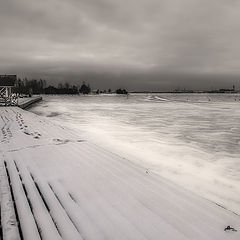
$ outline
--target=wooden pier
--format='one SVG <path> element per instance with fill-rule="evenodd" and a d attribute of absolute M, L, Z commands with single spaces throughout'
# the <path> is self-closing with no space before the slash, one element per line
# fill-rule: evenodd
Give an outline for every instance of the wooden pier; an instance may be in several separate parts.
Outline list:
<path fill-rule="evenodd" d="M 33 96 L 35 97 L 27 98 L 19 98 L 18 103 L 18 107 L 23 108 L 21 109 L 26 109 L 32 105 L 42 100 L 42 97 L 40 96 Z"/>

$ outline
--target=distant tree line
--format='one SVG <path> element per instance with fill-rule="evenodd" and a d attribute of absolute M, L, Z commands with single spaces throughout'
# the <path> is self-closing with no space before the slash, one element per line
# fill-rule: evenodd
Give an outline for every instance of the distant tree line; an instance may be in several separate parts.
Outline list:
<path fill-rule="evenodd" d="M 83 81 L 80 87 L 75 85 L 72 85 L 68 83 L 63 84 L 59 83 L 57 87 L 52 85 L 48 85 L 46 81 L 47 80 L 41 79 L 37 80 L 35 79 L 31 79 L 31 80 L 26 78 L 22 79 L 18 78 L 18 79 L 15 86 L 13 90 L 16 93 L 28 95 L 37 94 L 80 94 L 78 93 L 85 94 L 90 94 L 88 93 L 100 94 L 104 93 L 104 94 L 108 93 L 109 94 L 113 93 L 120 94 L 128 94 L 128 93 L 126 89 L 122 89 L 120 88 L 114 91 L 110 89 L 106 90 L 100 90 L 98 89 L 94 91 L 92 91 L 90 85 Z"/>
<path fill-rule="evenodd" d="M 26 79 L 28 78 L 21 79 L 19 77 L 16 83 L 15 88 L 13 90 L 14 92 L 22 94 L 39 94 L 44 93 L 44 88 L 45 90 L 47 83 L 46 85 L 46 80 L 41 79 L 39 80 L 34 79 L 30 80 Z"/>
<path fill-rule="evenodd" d="M 53 87 L 55 86 L 50 85 L 44 89 L 44 93 L 47 94 L 78 94 L 80 93 L 85 94 L 89 94 L 91 92 L 91 88 L 90 85 L 83 82 L 81 86 L 79 87 L 78 87 L 75 85 L 70 85 L 69 83 L 65 83 L 64 86 L 62 83 L 58 84 L 58 87 Z"/>
<path fill-rule="evenodd" d="M 97 89 L 97 90 L 93 92 L 96 94 L 108 94 L 106 93 L 111 94 L 111 93 L 122 94 L 128 94 L 128 91 L 125 89 L 118 89 L 114 91 L 110 90 L 112 89 L 105 90 L 101 90 Z"/>
<path fill-rule="evenodd" d="M 66 84 L 59 83 L 57 87 L 51 85 L 47 85 L 47 81 L 42 79 L 38 80 L 34 79 L 28 80 L 27 78 L 21 79 L 19 78 L 16 83 L 16 85 L 13 91 L 20 94 L 71 94 L 78 94 L 80 93 L 85 94 L 89 94 L 91 91 L 90 85 L 83 82 L 81 86 L 79 87 L 75 85 L 71 85 L 68 83 L 64 83 Z"/>
<path fill-rule="evenodd" d="M 127 90 L 125 89 L 117 89 L 116 92 L 116 94 L 128 94 Z"/>

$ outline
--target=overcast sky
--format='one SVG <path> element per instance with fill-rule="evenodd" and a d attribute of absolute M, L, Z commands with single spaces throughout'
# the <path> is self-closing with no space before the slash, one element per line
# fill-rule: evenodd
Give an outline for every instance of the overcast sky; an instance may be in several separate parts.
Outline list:
<path fill-rule="evenodd" d="M 20 76 L 47 78 L 50 82 L 67 81 L 74 82 L 86 79 L 93 87 L 124 87 L 134 90 L 165 90 L 179 87 L 204 89 L 208 88 L 229 87 L 233 84 L 240 88 L 240 1 L 235 0 L 81 0 L 0 0 L 0 74 L 14 73 Z"/>

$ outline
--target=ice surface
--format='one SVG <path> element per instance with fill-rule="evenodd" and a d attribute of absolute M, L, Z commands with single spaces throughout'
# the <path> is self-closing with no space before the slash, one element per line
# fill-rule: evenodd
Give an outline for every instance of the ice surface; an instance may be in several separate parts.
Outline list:
<path fill-rule="evenodd" d="M 105 95 L 99 96 L 55 96 L 45 97 L 45 101 L 30 110 L 34 112 L 49 117 L 50 120 L 81 133 L 83 137 L 103 146 L 116 153 L 142 165 L 149 171 L 154 172 L 194 192 L 235 212 L 240 213 L 240 124 L 240 95 L 235 94 L 136 94 L 128 96 Z"/>

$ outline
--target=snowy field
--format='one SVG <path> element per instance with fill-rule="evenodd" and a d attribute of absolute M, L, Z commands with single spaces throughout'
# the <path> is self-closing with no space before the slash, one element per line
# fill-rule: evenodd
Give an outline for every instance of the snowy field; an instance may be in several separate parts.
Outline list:
<path fill-rule="evenodd" d="M 93 96 L 44 96 L 45 100 L 29 111 L 48 117 L 50 121 L 57 123 L 77 132 L 87 139 L 142 166 L 150 172 L 154 172 L 189 190 L 234 212 L 240 214 L 240 100 L 240 95 L 228 94 L 142 94 L 135 94 L 128 97 L 111 95 Z"/>
<path fill-rule="evenodd" d="M 154 122 L 152 109 L 160 104 L 164 110 L 162 97 L 142 96 L 134 96 L 129 98 L 112 96 L 67 97 L 60 104 L 61 97 L 50 97 L 31 110 L 40 112 L 43 108 L 45 116 L 40 116 L 16 107 L 0 108 L 0 206 L 0 239 L 29 240 L 41 239 L 48 240 L 62 239 L 67 240 L 131 239 L 168 240 L 182 239 L 211 240 L 240 239 L 240 216 L 199 195 L 207 192 L 210 188 L 205 188 L 203 181 L 211 181 L 210 169 L 206 180 L 196 170 L 202 166 L 195 166 L 190 157 L 200 160 L 205 164 L 210 161 L 206 156 L 215 155 L 205 146 L 212 142 L 205 140 L 205 145 L 183 143 L 183 138 L 172 135 L 171 128 L 179 129 L 176 126 L 190 117 L 181 120 L 181 116 L 173 121 L 165 124 L 168 128 L 160 129 L 159 124 L 164 124 L 159 120 L 168 107 L 168 114 L 173 115 L 168 102 L 165 109 Z M 237 187 L 227 174 L 220 174 L 216 171 L 213 177 L 225 182 L 227 178 L 235 192 Z M 187 103 L 182 100 L 178 108 L 175 106 L 175 110 L 181 112 L 185 104 L 197 107 L 197 103 Z M 195 189 L 198 195 L 185 189 L 193 189 L 198 184 L 205 190 L 200 192 Z M 200 103 L 197 119 L 203 117 L 200 111 L 204 106 Z M 213 107 L 206 103 L 205 110 L 208 114 Z M 179 173 L 181 168 L 177 164 L 180 160 L 185 172 Z M 179 185 L 188 180 L 189 184 L 184 188 Z M 205 152 L 201 159 L 198 155 L 204 148 Z M 215 109 L 221 102 L 212 102 Z M 230 150 L 224 156 L 233 157 Z M 172 106 L 176 105 L 179 100 L 172 100 Z M 156 141 L 160 134 L 166 138 Z M 212 194 L 216 195 L 217 183 Z M 184 156 L 180 154 L 183 150 L 187 151 Z M 222 187 L 222 196 L 227 189 Z M 229 202 L 235 200 L 231 194 Z M 229 101 L 229 107 L 236 103 Z M 128 159 L 122 157 L 120 153 L 129 157 Z M 185 107 L 185 115 L 190 108 Z M 135 113 L 140 114 L 141 108 L 142 118 Z M 184 157 L 188 163 L 184 165 Z M 215 128 L 220 129 L 215 122 Z M 221 141 L 219 136 L 215 141 Z M 193 132 L 192 139 L 196 138 Z M 155 154 L 159 155 L 157 160 Z M 195 175 L 189 172 L 194 171 Z M 183 131 L 183 127 L 178 127 Z"/>
<path fill-rule="evenodd" d="M 96 240 L 107 239 L 111 240 L 142 239 L 156 240 L 163 239 L 169 240 L 182 239 L 210 240 L 240 239 L 240 217 L 233 213 L 219 206 L 184 189 L 134 162 L 125 159 L 91 142 L 76 131 L 72 131 L 53 122 L 49 118 L 39 116 L 16 107 L 0 108 L 0 126 L 1 130 L 0 141 L 0 189 L 1 219 L 0 238 L 7 239 L 21 239 L 28 240 L 43 239 L 48 240 L 63 239 Z M 101 140 L 108 143 L 112 140 L 102 135 Z M 233 227 L 236 231 L 224 230 L 227 226 Z M 51 103 L 50 99 L 42 105 L 44 106 Z M 55 99 L 55 103 L 59 103 L 59 99 Z M 177 174 L 180 182 L 181 175 Z M 170 152 L 171 146 L 166 149 Z M 66 100 L 64 104 L 70 103 Z M 57 114 L 52 112 L 51 116 Z M 108 117 L 106 113 L 103 117 Z"/>

